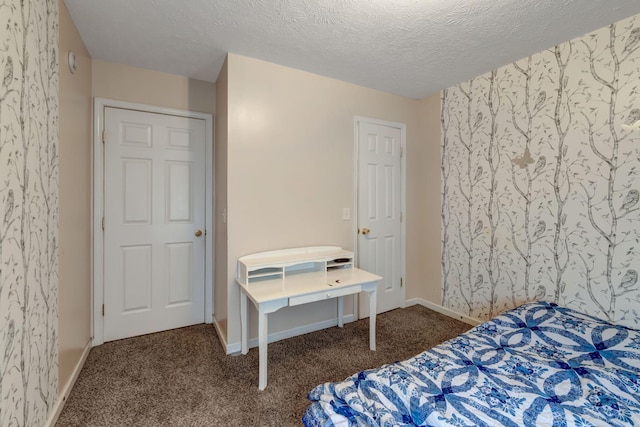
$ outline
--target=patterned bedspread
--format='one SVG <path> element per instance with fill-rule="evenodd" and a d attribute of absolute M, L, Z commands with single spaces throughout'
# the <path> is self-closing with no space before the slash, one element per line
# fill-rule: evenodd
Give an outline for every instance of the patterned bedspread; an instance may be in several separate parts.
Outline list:
<path fill-rule="evenodd" d="M 482 324 L 459 336 L 407 360 L 360 372 L 339 383 L 328 383 L 318 386 L 308 394 L 312 403 L 303 416 L 305 426 L 520 426 L 640 426 L 640 331 L 614 325 L 550 303 L 537 302 L 523 305 Z"/>

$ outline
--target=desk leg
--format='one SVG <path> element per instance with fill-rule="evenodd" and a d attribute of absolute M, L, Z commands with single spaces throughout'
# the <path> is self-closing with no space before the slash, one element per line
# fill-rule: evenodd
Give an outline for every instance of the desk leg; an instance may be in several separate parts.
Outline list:
<path fill-rule="evenodd" d="M 246 355 L 248 352 L 248 331 L 247 324 L 248 320 L 247 313 L 247 297 L 245 293 L 241 291 L 240 294 L 240 309 L 241 331 L 241 350 L 243 355 Z"/>
<path fill-rule="evenodd" d="M 267 319 L 267 315 L 262 308 L 259 308 L 258 328 L 259 350 L 259 390 L 265 390 L 267 383 L 267 340 L 268 334 Z"/>
<path fill-rule="evenodd" d="M 341 296 L 339 297 L 338 298 L 337 306 L 338 312 L 338 327 L 342 328 L 343 326 L 343 297 Z"/>
<path fill-rule="evenodd" d="M 369 315 L 370 321 L 370 349 L 376 351 L 376 316 L 377 300 L 376 295 L 377 293 L 375 289 L 369 294 L 370 309 L 369 310 L 370 317 Z"/>

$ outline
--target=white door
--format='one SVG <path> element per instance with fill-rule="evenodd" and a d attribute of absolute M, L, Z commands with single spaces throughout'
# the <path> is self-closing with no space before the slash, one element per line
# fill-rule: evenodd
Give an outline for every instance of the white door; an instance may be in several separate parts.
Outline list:
<path fill-rule="evenodd" d="M 377 287 L 377 312 L 381 313 L 402 306 L 403 295 L 402 288 L 402 235 L 401 231 L 402 151 L 402 128 L 372 123 L 365 120 L 358 120 L 358 196 L 358 262 L 359 268 L 375 273 L 383 277 Z M 368 317 L 369 313 L 368 295 L 360 295 L 360 318 Z"/>
<path fill-rule="evenodd" d="M 104 152 L 105 156 L 104 207 L 104 341 L 130 337 L 204 322 L 205 184 L 205 120 L 107 107 L 104 114 Z"/>

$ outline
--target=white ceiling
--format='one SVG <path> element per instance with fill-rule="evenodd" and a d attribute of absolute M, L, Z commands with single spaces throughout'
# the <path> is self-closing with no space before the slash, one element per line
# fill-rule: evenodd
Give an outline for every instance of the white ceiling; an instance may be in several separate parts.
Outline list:
<path fill-rule="evenodd" d="M 421 98 L 455 84 L 640 12 L 640 0 L 64 0 L 92 58 L 177 74 L 208 81 L 215 81 L 227 52 L 248 56 L 413 98 Z"/>

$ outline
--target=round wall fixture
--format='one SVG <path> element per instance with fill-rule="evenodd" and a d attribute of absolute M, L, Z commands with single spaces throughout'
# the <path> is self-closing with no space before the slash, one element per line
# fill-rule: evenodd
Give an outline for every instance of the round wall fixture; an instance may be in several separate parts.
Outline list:
<path fill-rule="evenodd" d="M 68 62 L 69 70 L 73 75 L 76 71 L 77 67 L 76 56 L 74 52 L 70 51 L 68 53 Z"/>

